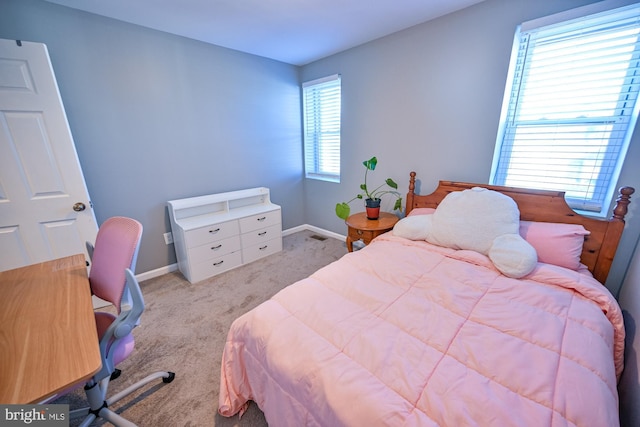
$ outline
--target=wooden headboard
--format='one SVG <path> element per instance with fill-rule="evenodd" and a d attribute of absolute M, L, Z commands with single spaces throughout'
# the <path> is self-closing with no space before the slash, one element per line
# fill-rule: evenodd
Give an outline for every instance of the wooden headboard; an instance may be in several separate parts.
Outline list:
<path fill-rule="evenodd" d="M 428 195 L 421 195 L 415 194 L 415 183 L 416 173 L 411 171 L 409 189 L 406 199 L 406 215 L 414 208 L 427 207 L 436 208 L 442 199 L 451 192 L 460 191 L 474 187 L 481 187 L 497 191 L 506 194 L 517 203 L 522 220 L 545 222 L 579 224 L 583 225 L 591 234 L 586 236 L 581 257 L 581 262 L 586 265 L 596 279 L 604 284 L 606 280 L 624 228 L 624 218 L 627 213 L 630 197 L 636 191 L 631 187 L 621 187 L 612 216 L 609 220 L 580 215 L 567 205 L 562 191 L 533 190 L 529 189 L 473 183 L 441 181 L 435 191 Z"/>

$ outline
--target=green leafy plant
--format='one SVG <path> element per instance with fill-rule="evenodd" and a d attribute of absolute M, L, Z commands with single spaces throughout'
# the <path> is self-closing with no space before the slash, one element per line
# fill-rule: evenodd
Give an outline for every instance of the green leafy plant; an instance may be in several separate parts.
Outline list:
<path fill-rule="evenodd" d="M 360 185 L 361 192 L 357 194 L 354 198 L 346 202 L 336 204 L 335 212 L 338 217 L 342 219 L 347 219 L 350 214 L 350 203 L 357 199 L 381 200 L 381 197 L 387 194 L 392 194 L 396 199 L 393 210 L 400 210 L 402 206 L 402 198 L 399 192 L 396 191 L 398 187 L 397 183 L 390 178 L 387 178 L 384 183 L 372 190 L 369 190 L 367 183 L 368 172 L 375 170 L 377 163 L 377 159 L 375 156 L 370 159 L 362 162 L 365 167 L 364 183 Z"/>

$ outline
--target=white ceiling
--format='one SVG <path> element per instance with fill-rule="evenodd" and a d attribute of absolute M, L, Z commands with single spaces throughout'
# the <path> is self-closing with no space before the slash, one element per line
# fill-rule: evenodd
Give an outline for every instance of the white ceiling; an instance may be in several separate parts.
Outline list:
<path fill-rule="evenodd" d="M 217 45 L 297 65 L 302 65 L 483 1 L 479 0 L 46 0 L 54 3 Z"/>

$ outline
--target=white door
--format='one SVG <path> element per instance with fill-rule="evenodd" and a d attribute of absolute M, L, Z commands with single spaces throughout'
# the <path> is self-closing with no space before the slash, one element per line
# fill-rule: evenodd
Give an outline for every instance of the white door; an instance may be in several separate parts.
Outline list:
<path fill-rule="evenodd" d="M 78 253 L 86 253 L 85 241 L 94 242 L 98 228 L 46 46 L 44 44 L 0 39 L 0 271 L 6 270 Z"/>

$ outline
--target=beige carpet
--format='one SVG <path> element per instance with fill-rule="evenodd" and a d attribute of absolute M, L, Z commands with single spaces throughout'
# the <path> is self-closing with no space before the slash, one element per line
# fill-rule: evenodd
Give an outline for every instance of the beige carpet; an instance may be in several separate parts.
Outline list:
<path fill-rule="evenodd" d="M 178 271 L 140 283 L 147 306 L 140 325 L 134 332 L 137 347 L 131 357 L 119 365 L 123 375 L 111 383 L 109 395 L 113 394 L 151 373 L 160 370 L 169 370 L 176 373 L 175 381 L 165 385 L 159 380 L 113 406 L 116 412 L 140 426 L 225 426 L 267 426 L 262 412 L 252 403 L 242 419 L 221 417 L 217 413 L 221 355 L 229 326 L 234 319 L 266 300 L 283 288 L 309 275 L 318 269 L 340 258 L 347 252 L 345 242 L 331 238 L 319 241 L 315 233 L 303 231 L 284 237 L 282 252 L 192 285 Z M 84 393 L 79 391 L 71 395 L 60 399 L 55 403 L 69 403 L 73 409 L 83 405 Z"/>

